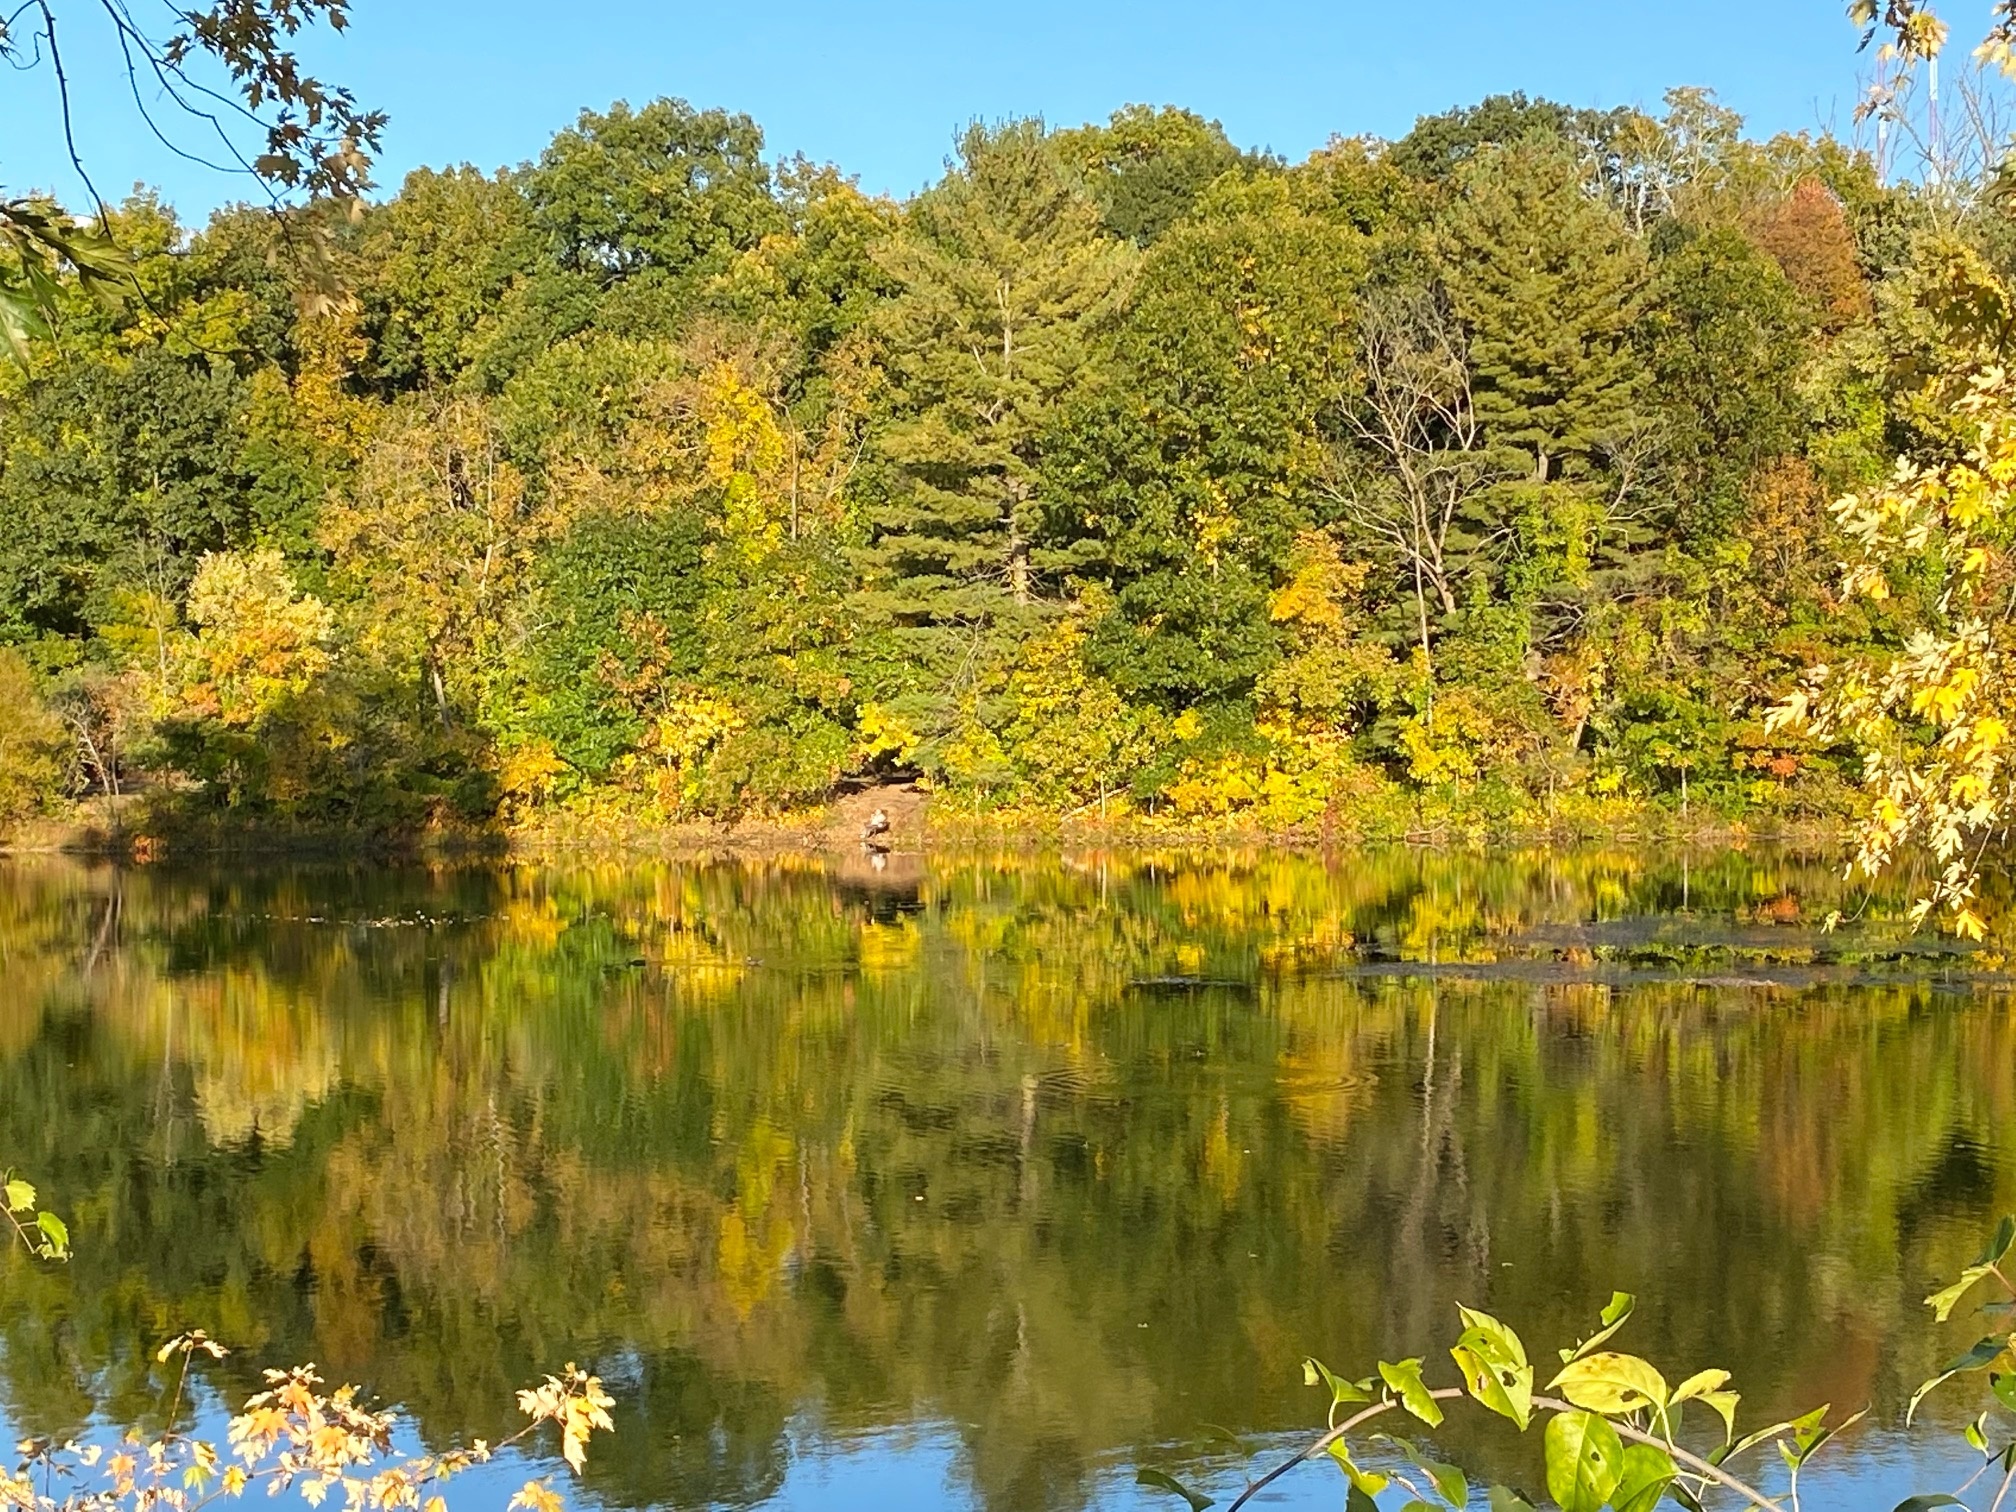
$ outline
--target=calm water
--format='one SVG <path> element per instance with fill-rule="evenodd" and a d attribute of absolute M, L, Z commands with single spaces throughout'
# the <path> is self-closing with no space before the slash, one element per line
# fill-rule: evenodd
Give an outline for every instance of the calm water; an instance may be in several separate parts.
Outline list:
<path fill-rule="evenodd" d="M 1896 1430 L 1909 1387 L 1972 1336 L 1931 1327 L 1919 1301 L 2016 1202 L 2016 1024 L 2003 983 L 1887 924 L 1881 902 L 1832 937 L 1816 920 L 1857 902 L 1820 862 L 1776 855 L 1396 854 L 1004 857 L 487 868 L 126 871 L 23 861 L 0 869 L 0 1146 L 69 1217 L 78 1255 L 67 1268 L 0 1260 L 0 1415 L 14 1432 L 72 1433 L 158 1411 L 155 1343 L 193 1325 L 239 1346 L 209 1377 L 215 1401 L 252 1390 L 259 1366 L 308 1360 L 401 1406 L 428 1442 L 508 1432 L 513 1387 L 569 1358 L 595 1365 L 620 1401 L 577 1495 L 582 1505 L 1067 1509 L 1169 1505 L 1131 1484 L 1142 1463 L 1236 1491 L 1240 1470 L 1219 1429 L 1264 1447 L 1321 1419 L 1298 1364 L 1311 1351 L 1356 1375 L 1380 1355 L 1426 1354 L 1442 1378 L 1456 1299 L 1497 1311 L 1541 1354 L 1576 1336 L 1614 1287 L 1644 1299 L 1625 1340 L 1670 1371 L 1734 1365 L 1751 1412 L 1875 1404 L 1806 1505 L 1885 1506 L 1957 1462 L 1944 1422 L 1907 1440 Z M 1475 1470 L 1537 1485 L 1536 1447 L 1476 1429 L 1469 1414 L 1438 1441 Z M 1272 1506 L 1337 1506 L 1334 1476 L 1308 1466 Z"/>

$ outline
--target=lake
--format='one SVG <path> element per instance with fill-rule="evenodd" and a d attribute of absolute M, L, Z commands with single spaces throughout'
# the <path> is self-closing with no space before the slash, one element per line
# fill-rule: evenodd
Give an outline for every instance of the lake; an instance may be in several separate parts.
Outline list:
<path fill-rule="evenodd" d="M 1862 898 L 1826 859 L 1770 851 L 990 853 L 492 865 L 113 867 L 23 858 L 0 867 L 0 1149 L 71 1222 L 73 1262 L 0 1261 L 0 1416 L 13 1433 L 70 1434 L 159 1419 L 167 1381 L 153 1347 L 198 1326 L 236 1350 L 204 1376 L 203 1411 L 257 1388 L 259 1367 L 308 1361 L 400 1408 L 430 1444 L 510 1431 L 514 1388 L 571 1359 L 599 1370 L 619 1404 L 573 1495 L 582 1506 L 1067 1509 L 1183 1506 L 1133 1483 L 1139 1466 L 1164 1468 L 1226 1500 L 1242 1483 L 1241 1439 L 1265 1463 L 1320 1427 L 1327 1402 L 1301 1383 L 1305 1354 L 1360 1376 L 1379 1358 L 1426 1355 L 1431 1383 L 1450 1383 L 1458 1300 L 1503 1317 L 1541 1360 L 1586 1333 L 1614 1288 L 1641 1298 L 1620 1342 L 1677 1376 L 1728 1366 L 1756 1424 L 1824 1401 L 1873 1414 L 1810 1472 L 1806 1506 L 1876 1506 L 1956 1480 L 1970 1386 L 1905 1436 L 1903 1401 L 1973 1333 L 1933 1325 L 1923 1303 L 2016 1201 L 2016 1029 L 2006 977 L 1899 925 L 1895 900 Z M 1538 1438 L 1496 1433 L 1472 1409 L 1431 1437 L 1447 1458 L 1538 1490 Z M 1317 1463 L 1280 1482 L 1270 1507 L 1339 1506 L 1335 1467 Z M 501 1505 L 520 1465 L 474 1481 L 458 1505 Z"/>

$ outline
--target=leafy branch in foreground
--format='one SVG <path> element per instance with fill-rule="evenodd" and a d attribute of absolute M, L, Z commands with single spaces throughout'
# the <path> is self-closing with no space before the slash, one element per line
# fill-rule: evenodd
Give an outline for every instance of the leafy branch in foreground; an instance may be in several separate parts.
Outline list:
<path fill-rule="evenodd" d="M 1925 603 L 1893 652 L 1867 651 L 1836 666 L 1821 664 L 1767 716 L 1767 726 L 1861 749 L 1865 798 L 1853 867 L 1874 878 L 1908 849 L 1923 846 L 1940 868 L 1936 880 L 1914 907 L 1914 921 L 1937 911 L 1955 933 L 1978 940 L 1987 926 L 1974 904 L 1984 856 L 2016 816 L 2016 772 L 2005 752 L 2016 695 L 2016 507 L 2016 384 L 2001 357 L 2001 325 L 2012 306 L 2010 289 L 1971 252 L 1946 249 L 1936 313 L 1965 338 L 1944 377 L 1959 455 L 1905 455 L 1883 486 L 1841 498 L 1832 509 L 1848 547 L 1840 597 L 1876 608 L 1894 607 L 1905 583 L 1915 583 Z"/>
<path fill-rule="evenodd" d="M 1445 1422 L 1444 1403 L 1471 1400 L 1526 1431 L 1542 1420 L 1546 1491 L 1563 1512 L 1648 1512 L 1665 1498 L 1697 1510 L 1712 1491 L 1731 1493 L 1764 1512 L 1790 1512 L 1798 1507 L 1797 1474 L 1814 1453 L 1862 1413 L 1828 1426 L 1827 1407 L 1737 1437 L 1737 1393 L 1727 1389 L 1727 1370 L 1702 1369 L 1674 1386 L 1645 1359 L 1603 1348 L 1631 1315 L 1635 1299 L 1616 1292 L 1590 1336 L 1560 1353 L 1561 1369 L 1537 1392 L 1537 1373 L 1519 1336 L 1492 1315 L 1459 1306 L 1463 1329 L 1449 1353 L 1463 1384 L 1431 1388 L 1425 1380 L 1423 1358 L 1379 1362 L 1375 1376 L 1346 1380 L 1315 1359 L 1304 1362 L 1305 1381 L 1330 1392 L 1329 1429 L 1306 1448 L 1252 1481 L 1230 1505 L 1235 1512 L 1295 1466 L 1328 1455 L 1349 1481 L 1350 1512 L 1371 1512 L 1376 1495 L 1397 1484 L 1421 1507 L 1467 1507 L 1471 1488 L 1462 1469 L 1432 1457 L 1410 1440 L 1382 1431 L 1366 1439 L 1404 1461 L 1409 1468 L 1381 1472 L 1362 1463 L 1350 1440 L 1362 1427 L 1398 1409 L 1433 1429 Z M 1734 1461 L 1768 1443 L 1776 1444 L 1794 1479 L 1786 1502 L 1768 1496 L 1731 1469 Z M 1713 1413 L 1725 1429 L 1721 1444 L 1699 1454 L 1677 1441 L 1684 1405 L 1692 1402 Z M 1514 1512 L 1535 1504 L 1513 1487 L 1492 1486 L 1487 1493 L 1493 1512 Z"/>
<path fill-rule="evenodd" d="M 2016 1218 L 2004 1217 L 1974 1263 L 1962 1271 L 1953 1283 L 1925 1299 L 1939 1323 L 1947 1322 L 1958 1306 L 1981 1282 L 1992 1279 L 2005 1295 L 2002 1299 L 1981 1305 L 1976 1311 L 1997 1313 L 2005 1322 L 1980 1339 L 1914 1392 L 1907 1409 L 1907 1423 L 1914 1419 L 1921 1404 L 1932 1391 L 1957 1376 L 1987 1372 L 1990 1402 L 1963 1430 L 1967 1442 L 1981 1457 L 1981 1464 L 1952 1496 L 1916 1498 L 1900 1507 L 1897 1512 L 1946 1505 L 1966 1506 L 1960 1499 L 1994 1467 L 2001 1468 L 1990 1512 L 2001 1512 L 2016 1485 L 2016 1431 L 2005 1415 L 2016 1415 L 2016 1335 L 2005 1321 L 2016 1307 L 2016 1289 L 2006 1268 L 2016 1236 Z"/>
<path fill-rule="evenodd" d="M 349 24 L 349 0 L 219 0 L 207 6 L 163 5 L 157 15 L 167 34 L 154 33 L 124 0 L 101 0 L 95 18 L 110 29 L 134 108 L 147 132 L 174 156 L 254 181 L 279 214 L 290 195 L 329 201 L 354 212 L 359 208 L 386 122 L 384 112 L 362 108 L 349 90 L 326 82 L 304 68 L 296 38 L 319 21 L 340 34 Z M 56 0 L 29 0 L 0 18 L 0 61 L 23 73 L 47 66 L 55 88 L 56 122 L 68 159 L 93 202 L 96 223 L 70 218 L 44 199 L 0 199 L 0 347 L 25 366 L 29 340 L 49 333 L 60 280 L 67 276 L 100 298 L 116 299 L 136 290 L 129 254 L 111 238 L 111 215 L 78 151 L 71 71 L 66 63 L 67 19 L 61 32 Z M 299 253 L 309 304 L 326 304 L 339 294 L 321 221 L 282 215 L 283 232 Z M 194 127 L 203 141 L 192 147 L 180 139 L 176 127 Z"/>
<path fill-rule="evenodd" d="M 348 27 L 350 0 L 219 0 L 207 6 L 162 5 L 153 15 L 167 30 L 156 34 L 124 0 L 100 0 L 95 17 L 118 49 L 128 93 L 146 131 L 178 158 L 252 177 L 277 204 L 282 193 L 299 189 L 309 195 L 355 200 L 368 186 L 369 154 L 378 148 L 386 120 L 383 112 L 361 108 L 350 90 L 323 81 L 305 68 L 295 39 L 320 21 L 339 34 Z M 72 72 L 66 63 L 67 21 L 59 34 L 61 0 L 29 0 L 0 19 L 0 60 L 22 73 L 47 66 L 55 88 L 58 127 L 71 163 L 102 210 L 103 202 L 76 151 Z M 177 124 L 192 126 L 206 141 L 195 147 L 175 138 Z M 238 139 L 249 132 L 263 148 L 248 158 Z M 211 82 L 212 72 L 228 81 L 222 89 Z"/>
<path fill-rule="evenodd" d="M 1799 1512 L 1801 1471 L 1832 1438 L 1865 1417 L 1867 1408 L 1828 1423 L 1829 1404 L 1738 1436 L 1739 1399 L 1726 1369 L 1703 1369 L 1674 1385 L 1650 1362 L 1606 1347 L 1630 1316 L 1635 1299 L 1616 1292 L 1590 1336 L 1559 1352 L 1560 1368 L 1542 1389 L 1519 1335 L 1488 1314 L 1459 1306 L 1463 1329 L 1449 1352 L 1462 1384 L 1430 1387 L 1421 1358 L 1378 1363 L 1375 1375 L 1349 1381 L 1313 1358 L 1304 1362 L 1305 1383 L 1329 1391 L 1328 1430 L 1296 1454 L 1250 1481 L 1227 1509 L 1238 1512 L 1266 1487 L 1305 1462 L 1329 1456 L 1348 1478 L 1348 1512 L 1374 1512 L 1374 1498 L 1392 1486 L 1407 1492 L 1409 1512 L 1468 1507 L 1472 1488 L 1463 1469 L 1388 1431 L 1357 1435 L 1376 1420 L 1400 1410 L 1431 1430 L 1443 1426 L 1445 1403 L 1471 1401 L 1526 1431 L 1542 1420 L 1546 1496 L 1564 1512 L 1648 1512 L 1665 1501 L 1699 1512 L 1713 1494 L 1765 1512 Z M 1907 1424 L 1929 1391 L 1959 1374 L 1987 1370 L 1993 1405 L 1966 1427 L 1965 1438 L 1983 1462 L 1956 1491 L 1909 1497 L 1895 1512 L 1970 1506 L 1963 1499 L 1994 1466 L 2002 1472 L 1984 1512 L 2002 1512 L 2016 1482 L 2016 1427 L 1993 1428 L 1995 1406 L 2016 1415 L 2016 1333 L 1990 1333 L 1919 1389 L 1910 1402 Z M 1927 1302 L 1941 1323 L 1976 1285 L 1992 1277 L 2009 1295 L 1991 1306 L 2002 1313 L 2016 1307 L 2016 1289 L 2004 1267 L 2016 1238 L 2016 1218 L 2004 1218 L 1978 1260 Z M 1789 1473 L 1784 1493 L 1769 1495 L 1735 1469 L 1739 1460 L 1772 1445 Z M 1683 1408 L 1690 1402 L 1714 1415 L 1722 1430 L 1720 1443 L 1704 1450 L 1680 1443 Z M 1180 1495 L 1198 1512 L 1214 1502 L 1159 1468 L 1140 1471 L 1140 1484 Z M 1519 1490 L 1495 1484 L 1487 1492 L 1490 1512 L 1529 1512 L 1536 1504 Z M 1406 1468 L 1376 1470 L 1360 1460 L 1369 1446 Z"/>
<path fill-rule="evenodd" d="M 115 304 L 132 285 L 129 259 L 104 230 L 76 221 L 45 201 L 16 199 L 0 202 L 0 258 L 12 263 L 17 280 L 0 273 L 0 344 L 14 361 L 26 366 L 31 339 L 48 334 L 50 315 L 58 306 L 60 283 L 66 276 L 103 303 Z"/>
<path fill-rule="evenodd" d="M 263 1483 L 270 1495 L 294 1489 L 317 1508 L 337 1492 L 343 1506 L 446 1512 L 439 1486 L 552 1423 L 560 1430 L 563 1456 L 578 1473 L 592 1432 L 612 1428 L 600 1379 L 572 1365 L 518 1396 L 528 1422 L 494 1446 L 478 1439 L 467 1448 L 403 1458 L 392 1451 L 393 1414 L 359 1406 L 355 1387 L 325 1393 L 312 1365 L 264 1372 L 268 1388 L 251 1396 L 229 1423 L 224 1446 L 174 1430 L 194 1356 L 222 1358 L 227 1351 L 199 1331 L 171 1339 L 156 1355 L 161 1364 L 180 1357 L 181 1366 L 168 1410 L 168 1431 L 151 1441 L 130 1437 L 109 1453 L 104 1445 L 27 1440 L 12 1474 L 0 1473 L 0 1506 L 39 1512 L 129 1512 L 160 1507 L 190 1512 Z M 559 1512 L 561 1497 L 543 1477 L 522 1485 L 508 1505 L 534 1512 Z"/>
<path fill-rule="evenodd" d="M 38 1193 L 34 1186 L 10 1168 L 0 1172 L 0 1203 L 17 1239 L 33 1256 L 48 1260 L 67 1260 L 69 1253 L 69 1237 L 67 1227 L 61 1218 L 54 1213 L 38 1208 Z"/>
<path fill-rule="evenodd" d="M 312 1365 L 263 1372 L 268 1388 L 253 1395 L 228 1423 L 225 1446 L 176 1431 L 196 1356 L 221 1361 L 229 1351 L 198 1329 L 171 1339 L 156 1352 L 156 1364 L 180 1360 L 161 1435 L 149 1441 L 133 1431 L 109 1455 L 105 1445 L 30 1439 L 19 1445 L 20 1459 L 11 1472 L 0 1471 L 0 1507 L 36 1512 L 140 1512 L 161 1507 L 190 1512 L 263 1483 L 273 1496 L 294 1487 L 315 1508 L 340 1490 L 343 1507 L 447 1512 L 438 1486 L 526 1440 L 547 1422 L 559 1429 L 562 1457 L 577 1474 L 584 1468 L 587 1444 L 595 1431 L 613 1431 L 609 1398 L 597 1377 L 573 1365 L 516 1395 L 527 1424 L 495 1445 L 478 1439 L 467 1448 L 403 1458 L 392 1451 L 393 1414 L 359 1406 L 356 1387 L 346 1385 L 326 1395 Z M 36 1209 L 36 1188 L 10 1171 L 0 1172 L 5 1210 L 21 1243 L 40 1259 L 68 1259 L 68 1231 L 56 1215 Z M 545 1478 L 532 1478 L 515 1493 L 508 1506 L 535 1512 L 559 1512 L 564 1503 Z M 53 1493 L 59 1482 L 70 1488 L 60 1498 Z"/>

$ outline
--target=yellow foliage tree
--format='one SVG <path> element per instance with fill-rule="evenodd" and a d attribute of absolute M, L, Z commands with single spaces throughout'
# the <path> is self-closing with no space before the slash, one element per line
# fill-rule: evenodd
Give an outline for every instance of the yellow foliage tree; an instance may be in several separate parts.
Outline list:
<path fill-rule="evenodd" d="M 557 466 L 554 491 L 571 514 L 593 509 L 641 512 L 678 507 L 718 511 L 723 535 L 759 562 L 783 542 L 826 533 L 845 521 L 844 490 L 858 460 L 864 399 L 853 382 L 839 383 L 816 420 L 804 424 L 785 401 L 780 358 L 763 343 L 704 324 L 679 343 L 654 343 L 622 348 L 621 364 L 646 375 L 620 396 L 625 418 L 606 446 L 588 448 Z"/>
<path fill-rule="evenodd" d="M 504 457 L 495 416 L 481 401 L 458 399 L 401 406 L 388 411 L 365 454 L 353 487 L 341 491 L 324 510 L 320 540 L 335 558 L 333 575 L 359 603 L 358 644 L 396 669 L 418 673 L 447 724 L 456 700 L 480 696 L 484 681 L 503 649 L 506 617 L 525 586 L 538 547 L 558 534 L 569 516 L 563 497 L 553 491 L 534 497 L 517 468 Z"/>
<path fill-rule="evenodd" d="M 1245 814 L 1267 826 L 1307 824 L 1376 786 L 1376 778 L 1354 755 L 1352 744 L 1364 712 L 1392 702 L 1401 672 L 1390 651 L 1367 638 L 1359 597 L 1369 571 L 1364 564 L 1345 562 L 1333 537 L 1313 530 L 1297 537 L 1290 558 L 1288 579 L 1271 597 L 1268 614 L 1285 638 L 1284 657 L 1256 683 L 1257 729 L 1268 741 L 1267 753 L 1237 753 L 1186 765 L 1167 792 L 1177 818 L 1219 818 Z"/>
<path fill-rule="evenodd" d="M 1989 847 L 2016 816 L 2016 774 L 2005 754 L 2016 706 L 2016 450 L 2016 381 L 2004 364 L 2003 348 L 2016 306 L 2008 289 L 1976 258 L 1955 251 L 1938 292 L 1941 325 L 1951 333 L 1972 333 L 1948 349 L 1942 399 L 1971 443 L 1958 455 L 1904 456 L 1884 487 L 1840 499 L 1832 509 L 1848 544 L 1842 595 L 1884 605 L 1904 618 L 1908 627 L 1900 649 L 1835 666 L 1817 666 L 1767 720 L 1772 729 L 1799 728 L 1861 748 L 1865 796 L 1853 868 L 1874 877 L 1908 847 L 1925 846 L 1940 865 L 1938 878 L 1914 910 L 1919 921 L 1936 912 L 1959 934 L 1978 939 L 1986 926 L 1974 906 L 1978 876 Z"/>
<path fill-rule="evenodd" d="M 1152 752 L 1155 742 L 1146 715 L 1127 704 L 1110 682 L 1088 669 L 1084 658 L 1087 620 L 1104 607 L 1096 600 L 1078 605 L 1048 633 L 1029 641 L 1008 686 L 1015 713 L 1005 732 L 1005 749 L 1028 799 L 1053 808 L 1076 809 L 1096 802 L 1103 819 L 1114 796 L 1125 792 L 1130 778 Z"/>
<path fill-rule="evenodd" d="M 66 743 L 61 723 L 40 698 L 29 667 L 17 653 L 0 648 L 0 708 L 7 710 L 7 719 L 0 726 L 0 822 L 19 820 L 55 793 L 62 780 Z"/>
<path fill-rule="evenodd" d="M 331 665 L 329 645 L 334 629 L 334 614 L 320 599 L 299 592 L 279 551 L 263 550 L 206 554 L 191 583 L 184 611 L 194 630 L 178 649 L 180 713 L 213 718 L 232 728 L 252 728 L 286 699 L 304 694 Z"/>
<path fill-rule="evenodd" d="M 1392 701 L 1401 670 L 1388 649 L 1367 638 L 1359 597 L 1369 574 L 1365 563 L 1345 563 L 1334 538 L 1318 531 L 1299 535 L 1290 557 L 1290 577 L 1270 600 L 1270 618 L 1288 638 L 1287 656 L 1260 678 L 1256 689 L 1263 719 L 1303 742 L 1333 743 L 1354 733 L 1362 710 Z"/>

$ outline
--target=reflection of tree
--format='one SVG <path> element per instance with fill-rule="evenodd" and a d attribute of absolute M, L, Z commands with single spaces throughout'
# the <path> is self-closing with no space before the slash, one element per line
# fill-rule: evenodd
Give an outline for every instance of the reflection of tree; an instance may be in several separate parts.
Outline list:
<path fill-rule="evenodd" d="M 965 1472 L 990 1507 L 1080 1506 L 1109 1457 L 1186 1440 L 1206 1421 L 1264 1430 L 1306 1421 L 1293 1364 L 1309 1349 L 1341 1362 L 1420 1351 L 1458 1297 L 1511 1317 L 1542 1348 L 1617 1285 L 1645 1295 L 1637 1337 L 1654 1359 L 1744 1358 L 1757 1406 L 1884 1397 L 1934 1364 L 1917 1316 L 1923 1279 L 1965 1261 L 1984 1212 L 2016 1200 L 2007 1166 L 1981 1156 L 2016 1134 L 2016 1031 L 2006 1011 L 1936 999 L 1924 985 L 1745 990 L 1525 970 L 1556 938 L 1680 899 L 1734 940 L 1761 902 L 1801 893 L 1824 913 L 1831 873 L 1771 857 L 1674 863 L 1601 851 L 1581 856 L 1090 856 L 1062 866 L 983 856 L 934 863 L 901 908 L 832 887 L 814 862 L 125 877 L 109 934 L 109 874 L 16 867 L 0 890 L 0 941 L 16 991 L 0 1004 L 0 1140 L 72 1214 L 78 1259 L 58 1273 L 0 1261 L 0 1393 L 24 1429 L 148 1412 L 151 1344 L 186 1323 L 242 1344 L 223 1379 L 242 1389 L 259 1361 L 307 1358 L 405 1404 L 430 1436 L 496 1434 L 514 1383 L 546 1360 L 589 1355 L 618 1389 L 622 1430 L 590 1468 L 598 1495 L 625 1505 L 751 1500 L 780 1483 L 791 1423 L 845 1432 L 931 1417 L 962 1436 Z M 1439 974 L 1349 974 L 1391 960 L 1436 963 Z"/>

